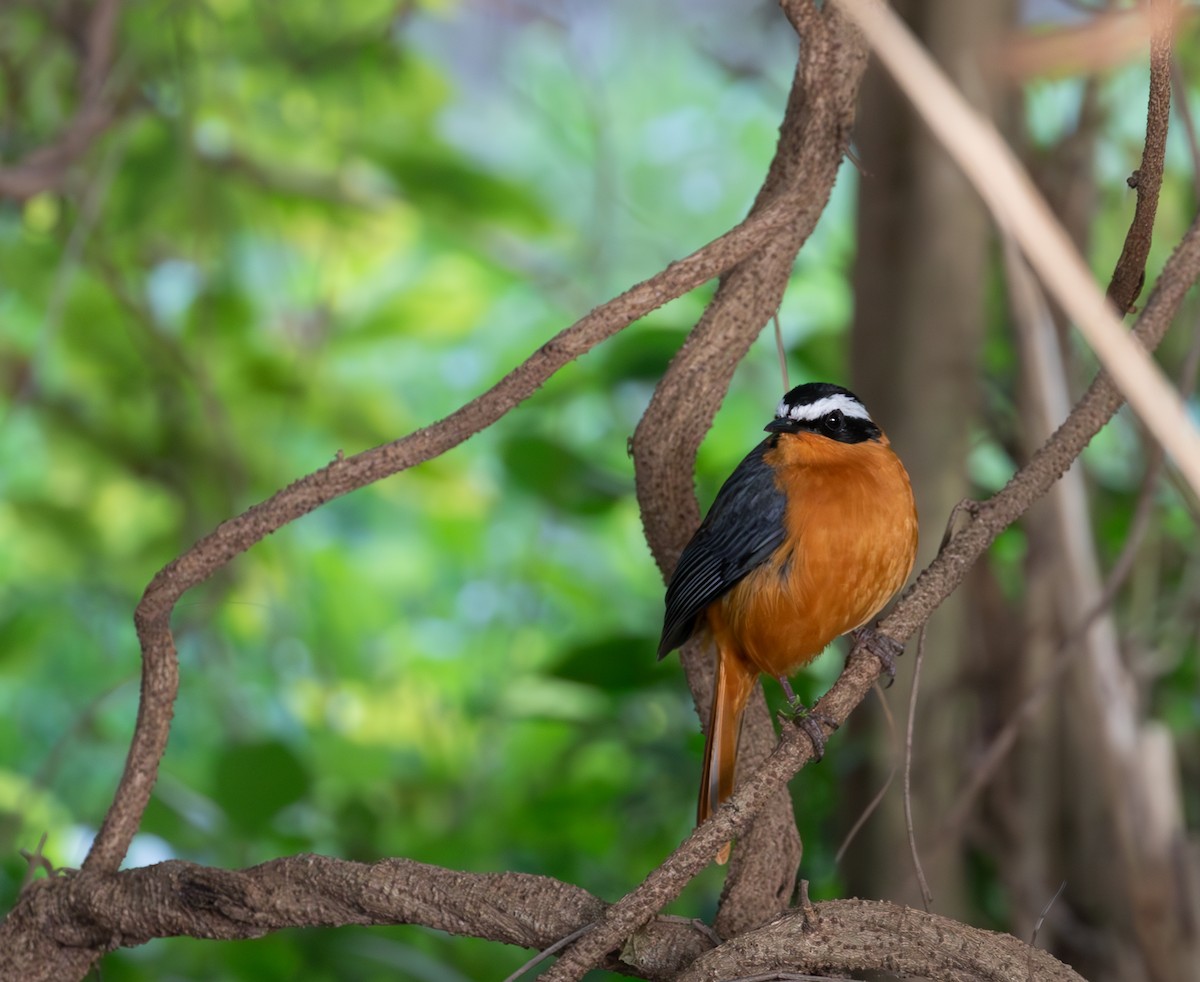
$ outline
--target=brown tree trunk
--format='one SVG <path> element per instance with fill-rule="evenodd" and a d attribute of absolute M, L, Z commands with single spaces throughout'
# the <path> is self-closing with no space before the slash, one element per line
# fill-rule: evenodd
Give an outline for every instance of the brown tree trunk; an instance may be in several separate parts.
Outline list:
<path fill-rule="evenodd" d="M 935 554 L 950 510 L 968 491 L 966 463 L 970 427 L 979 401 L 978 359 L 984 330 L 984 286 L 992 235 L 988 218 L 975 193 L 913 115 L 907 103 L 881 71 L 872 70 L 865 81 L 855 141 L 861 159 L 852 368 L 854 383 L 889 435 L 912 475 L 922 527 L 921 566 Z M 941 821 L 962 781 L 970 709 L 962 700 L 961 682 L 971 650 L 966 641 L 965 603 L 961 594 L 944 604 L 930 625 L 916 721 L 912 792 L 916 837 L 938 911 L 957 917 L 965 909 L 961 850 L 940 839 Z M 981 49 L 1001 35 L 1013 16 L 1009 0 L 900 0 L 896 8 L 969 98 L 992 116 L 993 89 L 981 70 Z M 847 870 L 852 892 L 920 905 L 907 845 L 899 780 L 848 855 Z M 868 772 L 860 774 L 848 807 L 856 813 L 875 792 L 902 753 L 904 720 L 913 676 L 910 655 L 886 697 L 901 730 L 894 740 L 875 716 L 876 751 Z"/>

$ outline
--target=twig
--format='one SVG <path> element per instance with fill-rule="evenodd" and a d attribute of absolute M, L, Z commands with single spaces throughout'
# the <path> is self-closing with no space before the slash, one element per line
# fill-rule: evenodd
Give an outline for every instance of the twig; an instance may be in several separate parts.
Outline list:
<path fill-rule="evenodd" d="M 592 928 L 595 923 L 588 923 L 566 935 L 542 950 L 503 980 L 503 982 L 514 982 L 533 968 L 565 947 Z"/>
<path fill-rule="evenodd" d="M 32 852 L 24 849 L 19 850 L 19 854 L 27 863 L 19 892 L 23 893 L 34 880 L 36 870 L 41 869 L 46 872 L 48 876 L 53 876 L 55 872 L 53 865 L 45 855 L 43 851 L 48 838 L 48 833 L 42 832 L 37 845 Z"/>
<path fill-rule="evenodd" d="M 919 856 L 914 829 L 910 783 L 915 720 L 921 669 L 923 664 L 927 623 L 922 624 L 918 637 L 918 641 L 915 659 L 914 674 L 910 695 L 906 728 L 904 777 L 903 782 L 903 800 L 906 831 L 913 866 L 921 892 L 923 905 L 926 912 L 930 912 L 933 899 L 924 872 Z"/>
<path fill-rule="evenodd" d="M 869 818 L 877 809 L 885 797 L 895 776 L 897 769 L 896 759 L 897 753 L 897 730 L 894 717 L 884 695 L 883 689 L 877 682 L 873 688 L 878 698 L 878 703 L 883 714 L 889 738 L 888 742 L 892 749 L 892 762 L 887 777 L 871 800 L 863 809 L 845 836 L 834 856 L 834 866 L 839 865 L 847 850 Z"/>
<path fill-rule="evenodd" d="M 1042 909 L 1035 923 L 1030 941 L 1030 948 L 1027 966 L 1027 982 L 1034 982 L 1033 952 L 1036 948 L 1037 939 L 1041 928 L 1050 910 L 1065 890 L 1068 881 L 1063 880 L 1057 890 Z"/>
<path fill-rule="evenodd" d="M 778 311 L 773 315 L 774 334 L 778 360 L 781 372 L 782 392 L 790 391 L 789 377 L 786 354 Z"/>
<path fill-rule="evenodd" d="M 1136 188 L 1135 212 L 1107 291 L 1107 296 L 1121 313 L 1131 312 L 1143 286 L 1163 174 L 1171 99 L 1172 36 L 1173 32 L 1175 0 L 1150 0 L 1149 9 L 1152 28 L 1150 44 L 1150 78 L 1146 133 L 1141 165 L 1129 179 L 1130 186 Z"/>

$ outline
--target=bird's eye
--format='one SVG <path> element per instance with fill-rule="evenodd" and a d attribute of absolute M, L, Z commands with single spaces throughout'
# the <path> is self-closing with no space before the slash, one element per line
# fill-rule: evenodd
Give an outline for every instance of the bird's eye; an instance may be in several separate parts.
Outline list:
<path fill-rule="evenodd" d="M 843 430 L 845 423 L 845 419 L 841 410 L 834 410 L 823 417 L 823 424 L 825 429 L 831 433 L 838 433 Z"/>

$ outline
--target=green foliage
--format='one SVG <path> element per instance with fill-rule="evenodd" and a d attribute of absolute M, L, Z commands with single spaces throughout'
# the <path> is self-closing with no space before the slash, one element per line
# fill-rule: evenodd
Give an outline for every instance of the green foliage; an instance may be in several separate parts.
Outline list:
<path fill-rule="evenodd" d="M 112 796 L 136 712 L 138 659 L 130 612 L 153 573 L 217 524 L 333 458 L 404 436 L 473 398 L 591 306 L 722 232 L 742 217 L 768 163 L 791 72 L 791 42 L 777 20 L 735 16 L 753 67 L 742 72 L 720 57 L 724 26 L 677 31 L 671 9 L 633 3 L 601 14 L 604 32 L 426 2 L 391 20 L 397 4 L 209 0 L 125 5 L 118 69 L 130 109 L 97 145 L 65 192 L 0 206 L 0 808 L 0 910 L 11 904 L 41 833 L 52 863 L 77 865 Z M 368 861 L 393 854 L 477 871 L 510 869 L 559 876 L 613 900 L 638 882 L 690 829 L 701 740 L 677 660 L 655 661 L 663 586 L 642 538 L 626 444 L 656 382 L 711 290 L 674 302 L 561 373 L 516 412 L 450 454 L 323 508 L 259 545 L 179 603 L 174 620 L 182 667 L 182 690 L 165 765 L 130 863 L 178 857 L 230 867 L 306 850 Z M 249 943 L 164 940 L 104 960 L 105 979 L 460 979 L 504 976 L 527 953 L 403 928 L 285 933 Z M 844 378 L 853 175 L 847 172 L 802 259 L 782 311 L 794 376 Z M 20 92 L 0 80 L 0 94 L 19 119 L 3 150 L 14 157 L 50 138 L 73 112 L 73 57 L 40 15 L 5 11 L 0 53 L 43 50 Z M 698 494 L 706 506 L 730 468 L 753 443 L 779 384 L 772 337 L 757 343 L 699 456 Z M 836 765 L 808 769 L 796 783 L 815 895 L 836 887 Z M 1118 550 L 1138 477 L 1099 447 L 1094 458 L 1109 552 Z M 1161 714 L 1184 739 L 1198 735 L 1194 652 L 1160 680 Z M 983 489 L 1002 482 L 1012 458 L 983 435 L 969 466 Z M 1006 588 L 1018 593 L 1023 539 L 1014 529 L 993 556 Z M 721 880 L 712 870 L 674 908 L 689 915 L 711 912 Z M 1164 243 L 1179 229 L 1192 192 L 1176 179 L 1164 195 Z M 1002 403 L 1012 353 L 998 344 L 988 357 Z M 1190 534 L 1184 506 L 1170 495 L 1168 543 Z M 798 690 L 809 697 L 828 684 L 838 661 L 828 657 Z M 1106 218 L 1096 248 L 1111 256 L 1116 217 Z M 1182 581 L 1190 567 L 1176 554 L 1169 574 Z"/>
<path fill-rule="evenodd" d="M 332 458 L 398 438 L 472 398 L 591 306 L 738 220 L 767 161 L 790 67 L 786 43 L 768 72 L 736 83 L 686 40 L 637 41 L 628 52 L 596 49 L 596 57 L 623 62 L 605 97 L 637 109 L 612 115 L 595 100 L 595 81 L 539 23 L 488 27 L 452 11 L 414 9 L 410 20 L 390 21 L 394 5 L 211 3 L 133 5 L 124 11 L 119 68 L 132 107 L 95 147 L 67 192 L 0 206 L 0 456 L 0 674 L 0 906 L 11 904 L 25 871 L 16 850 L 34 848 L 43 831 L 52 863 L 77 864 L 114 791 L 136 709 L 138 658 L 129 614 L 152 573 L 220 522 Z M 641 535 L 626 444 L 656 380 L 703 304 L 686 297 L 560 375 L 515 414 L 453 453 L 323 509 L 265 542 L 180 602 L 174 620 L 182 668 L 181 694 L 164 770 L 129 861 L 138 864 L 174 856 L 233 867 L 307 849 L 367 861 L 393 854 L 473 870 L 519 869 L 559 876 L 611 898 L 628 890 L 690 827 L 699 735 L 677 663 L 654 660 L 662 587 Z M 527 954 L 408 929 L 291 933 L 239 945 L 167 940 L 105 959 L 105 978 L 213 977 L 244 978 L 478 978 L 517 966 Z M 23 106 L 13 153 L 39 145 L 72 116 L 72 58 L 50 24 L 26 10 L 5 23 L 4 51 L 38 43 L 51 51 L 7 104 Z M 493 67 L 507 108 L 453 56 L 459 39 L 491 44 L 490 30 L 506 31 L 512 55 Z M 706 446 L 706 488 L 747 448 L 735 422 Z M 692 141 L 692 197 L 678 191 L 682 161 L 662 158 L 664 127 Z M 662 90 L 650 101 L 633 68 L 652 46 L 665 61 Z M 598 185 L 592 155 L 602 137 L 622 168 Z M 710 908 L 720 881 L 710 877 L 680 911 Z M 720 131 L 704 118 L 723 99 Z M 736 411 L 758 423 L 759 405 Z"/>

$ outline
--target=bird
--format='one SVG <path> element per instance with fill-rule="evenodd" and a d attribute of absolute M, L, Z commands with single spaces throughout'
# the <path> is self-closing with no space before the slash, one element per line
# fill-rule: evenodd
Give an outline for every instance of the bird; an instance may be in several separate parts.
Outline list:
<path fill-rule="evenodd" d="M 716 647 L 716 667 L 696 821 L 701 825 L 733 792 L 738 743 L 744 710 L 760 674 L 778 678 L 798 720 L 807 719 L 787 680 L 838 637 L 864 627 L 904 585 L 912 570 L 918 542 L 918 521 L 909 475 L 886 436 L 856 394 L 828 382 L 806 382 L 786 392 L 765 429 L 769 435 L 742 460 L 722 486 L 705 517 L 681 553 L 666 590 L 664 620 L 658 652 L 660 660 L 706 626 Z M 891 674 L 900 645 L 877 634 L 873 649 Z M 818 725 L 808 725 L 818 755 L 823 751 L 824 736 Z M 723 844 L 716 862 L 726 863 L 732 845 Z"/>

